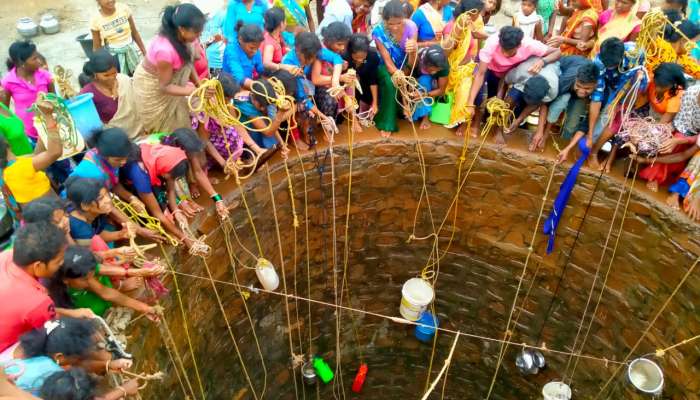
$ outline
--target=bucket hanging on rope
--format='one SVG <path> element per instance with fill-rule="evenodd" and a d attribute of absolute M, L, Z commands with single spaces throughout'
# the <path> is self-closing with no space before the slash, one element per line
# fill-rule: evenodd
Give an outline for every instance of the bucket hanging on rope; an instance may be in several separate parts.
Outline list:
<path fill-rule="evenodd" d="M 434 298 L 434 291 L 432 285 L 427 281 L 421 278 L 412 278 L 404 283 L 402 290 L 402 298 L 400 308 L 400 313 L 406 320 L 413 321 L 417 321 L 425 311 Z"/>
<path fill-rule="evenodd" d="M 417 322 L 417 323 L 422 324 L 415 327 L 415 335 L 417 339 L 421 341 L 426 343 L 431 342 L 435 334 L 436 329 L 439 325 L 439 321 L 437 317 L 430 312 L 425 311 Z"/>
<path fill-rule="evenodd" d="M 640 391 L 648 394 L 657 395 L 661 393 L 663 387 L 664 381 L 663 373 L 660 367 L 654 362 L 645 358 L 638 358 L 631 362 L 628 367 L 628 378 L 634 387 Z"/>
<path fill-rule="evenodd" d="M 367 364 L 361 363 L 354 379 L 352 387 L 352 391 L 356 393 L 360 393 L 364 384 L 368 370 Z"/>
<path fill-rule="evenodd" d="M 256 265 L 256 274 L 262 285 L 264 289 L 269 291 L 273 291 L 277 289 L 279 285 L 279 277 L 275 270 L 275 269 L 271 262 L 263 258 L 259 258 Z"/>
<path fill-rule="evenodd" d="M 317 356 L 313 358 L 313 366 L 316 373 L 318 377 L 320 377 L 321 381 L 326 384 L 333 380 L 334 374 L 328 364 L 320 357 Z"/>
<path fill-rule="evenodd" d="M 305 384 L 311 386 L 315 385 L 317 381 L 317 377 L 316 372 L 313 365 L 311 361 L 308 361 L 303 364 L 301 369 L 303 380 Z"/>
<path fill-rule="evenodd" d="M 572 392 L 570 387 L 566 384 L 562 382 L 554 381 L 546 384 L 543 388 L 542 392 L 544 400 L 570 400 L 572 396 Z"/>

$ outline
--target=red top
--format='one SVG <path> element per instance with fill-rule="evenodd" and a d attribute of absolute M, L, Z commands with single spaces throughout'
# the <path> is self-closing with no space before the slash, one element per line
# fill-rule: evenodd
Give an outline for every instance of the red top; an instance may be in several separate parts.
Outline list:
<path fill-rule="evenodd" d="M 281 36 L 279 41 L 273 37 L 266 31 L 264 33 L 264 39 L 261 45 L 260 49 L 261 53 L 263 52 L 265 47 L 269 45 L 273 47 L 273 55 L 272 62 L 279 64 L 283 61 L 282 60 L 283 56 L 287 53 L 288 49 Z"/>
<path fill-rule="evenodd" d="M 31 330 L 42 326 L 46 321 L 56 318 L 54 303 L 48 295 L 46 288 L 35 279 L 13 263 L 12 259 L 13 253 L 11 249 L 0 253 L 0 304 L 3 304 L 0 308 L 0 351 L 3 351 L 18 341 L 21 335 Z"/>

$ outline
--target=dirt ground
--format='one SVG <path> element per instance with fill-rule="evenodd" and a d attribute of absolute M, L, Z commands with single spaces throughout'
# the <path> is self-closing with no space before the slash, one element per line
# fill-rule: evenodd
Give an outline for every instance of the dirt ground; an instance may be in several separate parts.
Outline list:
<path fill-rule="evenodd" d="M 7 56 L 7 50 L 12 42 L 21 38 L 16 29 L 17 19 L 26 16 L 32 17 L 38 23 L 42 15 L 48 12 L 56 16 L 59 20 L 61 29 L 59 33 L 51 35 L 40 34 L 32 39 L 36 43 L 39 50 L 46 58 L 51 68 L 59 64 L 73 71 L 76 88 L 78 75 L 86 58 L 81 47 L 76 38 L 83 34 L 89 34 L 89 19 L 97 10 L 96 0 L 0 0 L 0 59 L 5 60 Z M 160 13 L 164 6 L 176 2 L 176 0 L 124 0 L 132 8 L 137 26 L 146 42 L 155 34 L 159 26 Z M 6 70 L 3 61 L 0 71 L 4 74 Z"/>

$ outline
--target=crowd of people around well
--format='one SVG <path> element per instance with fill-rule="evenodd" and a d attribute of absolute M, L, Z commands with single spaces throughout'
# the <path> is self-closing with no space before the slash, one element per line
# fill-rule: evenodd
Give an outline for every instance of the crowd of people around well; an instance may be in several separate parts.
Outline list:
<path fill-rule="evenodd" d="M 627 148 L 621 131 L 631 117 L 672 132 L 653 154 L 632 154 L 649 189 L 669 191 L 668 204 L 700 220 L 700 197 L 696 177 L 700 171 L 700 77 L 696 42 L 700 37 L 697 0 L 665 0 L 660 6 L 664 29 L 649 43 L 642 20 L 648 13 L 660 13 L 645 0 L 522 0 L 506 25 L 494 24 L 502 0 L 325 0 L 321 19 L 316 21 L 308 0 L 229 0 L 218 9 L 202 10 L 190 3 L 165 7 L 157 36 L 142 39 L 132 11 L 124 2 L 98 0 L 90 23 L 94 48 L 80 75 L 80 94 L 91 93 L 103 128 L 81 133 L 88 145 L 82 153 L 65 157 L 60 111 L 51 96 L 59 86 L 49 67 L 60 60 L 46 60 L 32 41 L 15 41 L 8 50 L 8 72 L 2 77 L 0 99 L 0 188 L 14 225 L 12 239 L 0 257 L 0 397 L 53 400 L 117 399 L 136 394 L 142 384 L 136 377 L 110 389 L 99 383 L 106 374 L 129 370 L 133 363 L 128 354 L 105 345 L 109 333 L 101 322 L 114 306 L 127 308 L 154 321 L 160 319 L 153 284 L 166 269 L 161 265 L 144 263 L 135 242 L 164 242 L 168 237 L 190 249 L 197 241 L 184 227 L 210 203 L 222 221 L 229 217 L 229 207 L 215 188 L 219 176 L 231 174 L 231 165 L 261 164 L 276 152 L 287 158 L 291 147 L 303 151 L 313 148 L 328 128 L 344 124 L 358 131 L 372 124 L 387 141 L 398 131 L 400 119 L 414 124 L 419 133 L 441 124 L 458 135 L 478 136 L 489 116 L 484 106 L 493 98 L 501 98 L 514 115 L 511 126 L 495 126 L 486 134 L 503 146 L 511 136 L 526 134 L 520 127 L 529 121 L 536 127 L 529 138 L 529 151 L 542 151 L 555 133 L 564 144 L 557 158 L 561 163 L 578 151 L 588 154 L 588 166 L 606 172 Z M 192 98 L 203 82 L 216 81 L 229 112 L 242 123 L 231 125 L 205 112 L 192 112 Z M 132 222 L 125 207 L 161 221 L 162 230 Z M 399 84 L 415 83 L 418 95 L 407 99 Z M 203 98 L 217 96 L 208 89 Z"/>

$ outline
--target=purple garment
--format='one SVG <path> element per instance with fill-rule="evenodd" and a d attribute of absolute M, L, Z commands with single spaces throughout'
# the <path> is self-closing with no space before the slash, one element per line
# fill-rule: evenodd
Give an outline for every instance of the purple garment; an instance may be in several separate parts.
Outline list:
<path fill-rule="evenodd" d="M 95 87 L 94 83 L 88 83 L 80 92 L 80 94 L 88 93 L 92 93 L 94 102 L 101 121 L 105 124 L 109 123 L 116 113 L 118 108 L 118 100 L 105 95 Z"/>
<path fill-rule="evenodd" d="M 243 141 L 236 127 L 227 127 L 222 130 L 221 125 L 212 118 L 209 118 L 205 128 L 210 133 L 209 140 L 214 146 L 218 153 L 226 160 L 231 156 L 236 160 L 241 156 L 243 149 Z M 199 115 L 193 115 L 192 120 L 192 129 L 197 130 L 200 125 L 206 118 L 201 112 Z M 209 156 L 207 156 L 208 163 L 207 167 L 210 168 L 218 164 Z M 231 152 L 227 148 L 227 142 Z"/>

